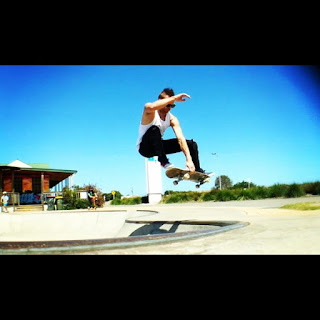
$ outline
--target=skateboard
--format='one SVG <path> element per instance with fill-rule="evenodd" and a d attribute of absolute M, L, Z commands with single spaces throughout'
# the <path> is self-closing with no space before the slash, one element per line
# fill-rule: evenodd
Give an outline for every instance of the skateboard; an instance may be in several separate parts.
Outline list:
<path fill-rule="evenodd" d="M 170 178 L 174 178 L 177 179 L 173 181 L 173 185 L 178 185 L 179 182 L 183 180 L 187 180 L 192 181 L 196 183 L 196 188 L 199 188 L 202 184 L 210 182 L 210 177 L 214 175 L 214 173 L 210 174 L 210 175 L 198 172 L 191 174 L 189 170 L 186 170 L 178 168 L 169 168 L 166 172 L 166 176 Z"/>

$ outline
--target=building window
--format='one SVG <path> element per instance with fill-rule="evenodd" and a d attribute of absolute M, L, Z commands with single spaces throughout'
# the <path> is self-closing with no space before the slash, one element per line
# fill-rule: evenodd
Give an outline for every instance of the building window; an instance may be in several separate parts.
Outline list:
<path fill-rule="evenodd" d="M 33 193 L 41 193 L 41 178 L 37 177 L 33 177 L 32 180 L 32 189 Z"/>
<path fill-rule="evenodd" d="M 22 192 L 22 178 L 19 178 L 15 177 L 14 180 L 14 188 L 15 192 L 17 192 L 21 194 L 22 194 L 23 190 Z"/>

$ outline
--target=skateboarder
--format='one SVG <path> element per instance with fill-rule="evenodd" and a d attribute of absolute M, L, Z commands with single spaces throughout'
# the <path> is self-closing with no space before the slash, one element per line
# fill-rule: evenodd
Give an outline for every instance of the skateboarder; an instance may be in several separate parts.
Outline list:
<path fill-rule="evenodd" d="M 193 140 L 186 140 L 183 134 L 178 118 L 171 114 L 171 109 L 175 107 L 175 102 L 182 102 L 186 101 L 186 98 L 191 98 L 188 94 L 184 93 L 175 95 L 173 89 L 169 88 L 165 88 L 159 95 L 157 100 L 153 102 L 149 102 L 145 104 L 139 129 L 139 135 L 136 145 L 137 149 L 141 155 L 147 158 L 157 156 L 160 163 L 163 168 L 167 169 L 174 166 L 169 161 L 167 155 L 182 151 L 186 158 L 186 166 L 190 171 L 192 173 L 196 171 L 201 172 L 205 172 L 200 166 L 197 143 Z M 163 140 L 163 136 L 165 131 L 170 125 L 175 133 L 176 138 L 173 139 Z"/>
<path fill-rule="evenodd" d="M 96 210 L 96 200 L 97 196 L 93 189 L 94 188 L 90 188 L 88 192 L 88 198 L 90 205 L 91 206 L 87 209 L 93 208 L 92 209 Z"/>

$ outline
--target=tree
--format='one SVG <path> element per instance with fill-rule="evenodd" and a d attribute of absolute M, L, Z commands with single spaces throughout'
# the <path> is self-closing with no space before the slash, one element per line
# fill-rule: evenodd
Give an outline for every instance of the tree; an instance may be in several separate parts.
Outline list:
<path fill-rule="evenodd" d="M 230 189 L 232 187 L 232 183 L 231 179 L 227 176 L 226 175 L 222 175 L 220 176 L 221 180 L 221 189 Z M 215 181 L 215 188 L 219 189 L 220 187 L 220 183 L 219 176 L 218 176 Z"/>
<path fill-rule="evenodd" d="M 105 199 L 105 201 L 109 201 L 115 199 L 121 199 L 122 195 L 120 192 L 115 190 L 115 195 L 113 196 L 112 192 L 108 193 L 104 193 L 103 195 Z"/>
<path fill-rule="evenodd" d="M 250 181 L 250 185 L 249 187 L 249 182 L 247 181 L 243 181 L 238 183 L 235 184 L 235 186 L 234 184 L 232 188 L 235 189 L 246 189 L 250 187 L 250 188 L 252 187 L 256 187 L 256 184 L 255 184 L 251 182 Z"/>

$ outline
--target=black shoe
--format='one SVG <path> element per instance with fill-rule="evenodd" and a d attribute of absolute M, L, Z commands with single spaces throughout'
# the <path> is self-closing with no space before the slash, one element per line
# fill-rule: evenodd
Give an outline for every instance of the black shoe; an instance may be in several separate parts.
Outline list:
<path fill-rule="evenodd" d="M 212 176 L 216 173 L 211 172 L 207 172 L 201 168 L 197 171 L 196 169 L 196 172 L 199 172 L 205 174 L 209 176 Z"/>
<path fill-rule="evenodd" d="M 172 163 L 168 162 L 166 163 L 161 163 L 161 166 L 166 170 L 167 170 L 174 167 L 174 165 Z"/>

